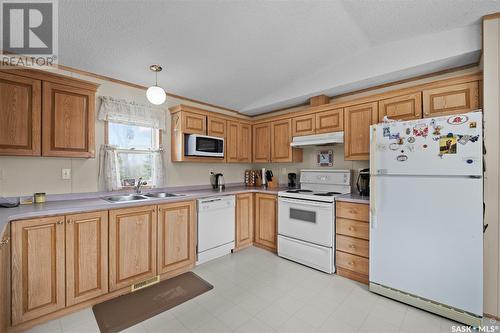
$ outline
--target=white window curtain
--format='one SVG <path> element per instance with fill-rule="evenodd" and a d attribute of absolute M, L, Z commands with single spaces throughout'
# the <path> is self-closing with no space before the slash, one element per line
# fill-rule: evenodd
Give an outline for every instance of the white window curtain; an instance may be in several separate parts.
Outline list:
<path fill-rule="evenodd" d="M 118 99 L 108 96 L 100 96 L 101 103 L 98 114 L 98 119 L 104 121 L 108 121 L 134 125 L 153 128 L 162 130 L 166 130 L 166 123 L 165 110 L 137 103 L 123 99 Z"/>
<path fill-rule="evenodd" d="M 100 153 L 99 157 L 100 159 L 99 178 L 105 189 L 105 190 L 110 191 L 119 190 L 122 188 L 119 174 L 118 169 L 118 161 L 116 147 L 109 145 L 103 144 L 100 149 Z"/>
<path fill-rule="evenodd" d="M 98 113 L 98 119 L 102 121 L 108 121 L 151 128 L 166 131 L 166 123 L 165 110 L 151 107 L 122 99 L 118 99 L 108 96 L 100 96 L 101 103 Z M 117 147 L 109 145 L 102 145 L 100 153 L 100 172 L 99 176 L 105 189 L 109 191 L 122 189 L 120 178 L 117 151 Z M 165 165 L 164 150 L 162 146 L 157 150 L 151 151 L 153 159 L 152 168 L 152 187 L 162 187 L 165 183 Z"/>
<path fill-rule="evenodd" d="M 152 166 L 152 177 L 153 187 L 161 187 L 165 185 L 165 152 L 162 146 L 161 145 L 159 150 L 152 153 L 152 159 L 153 157 Z"/>

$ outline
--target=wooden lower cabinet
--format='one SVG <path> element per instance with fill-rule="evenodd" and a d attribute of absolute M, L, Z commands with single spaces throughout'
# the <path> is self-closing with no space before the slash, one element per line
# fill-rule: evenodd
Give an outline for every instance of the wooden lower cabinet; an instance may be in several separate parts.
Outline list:
<path fill-rule="evenodd" d="M 10 283 L 11 285 L 10 266 L 10 229 L 7 225 L 3 234 L 1 234 L 2 230 L 0 230 L 0 267 L 2 268 L 0 271 L 0 333 L 5 333 L 10 325 L 11 297 L 11 290 Z"/>
<path fill-rule="evenodd" d="M 158 207 L 158 265 L 158 274 L 168 273 L 184 267 L 192 266 L 196 260 L 195 246 L 196 206 L 194 201 L 176 203 L 160 205 Z"/>
<path fill-rule="evenodd" d="M 157 249 L 156 245 L 157 229 L 157 223 L 156 206 L 143 206 L 139 207 L 119 209 L 109 211 L 109 289 L 111 291 L 130 286 L 135 283 L 140 282 L 157 275 Z"/>
<path fill-rule="evenodd" d="M 336 205 L 336 270 L 338 275 L 367 284 L 369 281 L 369 204 L 355 203 L 339 201 Z"/>
<path fill-rule="evenodd" d="M 236 249 L 240 249 L 250 245 L 254 242 L 253 241 L 254 199 L 254 195 L 251 193 L 246 193 L 242 194 L 238 194 L 236 197 L 236 233 L 235 237 L 236 241 Z"/>
<path fill-rule="evenodd" d="M 255 216 L 254 239 L 254 244 L 272 251 L 277 251 L 277 196 L 268 194 L 256 193 L 255 196 Z"/>
<path fill-rule="evenodd" d="M 66 216 L 66 305 L 70 306 L 108 293 L 108 211 L 95 212 L 78 214 Z"/>
<path fill-rule="evenodd" d="M 65 307 L 65 232 L 64 217 L 60 216 L 18 221 L 11 223 L 12 251 L 11 267 L 12 273 L 12 324 L 15 325 L 50 313 Z"/>

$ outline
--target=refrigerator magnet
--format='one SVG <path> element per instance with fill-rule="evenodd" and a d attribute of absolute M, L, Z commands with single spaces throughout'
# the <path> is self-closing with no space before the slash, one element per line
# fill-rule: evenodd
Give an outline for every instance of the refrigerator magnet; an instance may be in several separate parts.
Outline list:
<path fill-rule="evenodd" d="M 407 161 L 408 157 L 407 155 L 401 154 L 402 155 L 398 155 L 396 159 L 398 160 L 396 161 L 403 162 Z"/>
<path fill-rule="evenodd" d="M 457 138 L 453 136 L 444 136 L 440 138 L 439 143 L 439 152 L 441 155 L 448 154 L 456 154 L 457 152 Z"/>
<path fill-rule="evenodd" d="M 473 121 L 469 123 L 469 128 L 476 128 L 477 126 L 477 122 Z"/>
<path fill-rule="evenodd" d="M 471 136 L 469 135 L 458 135 L 457 138 L 459 139 L 456 141 L 462 145 L 465 145 L 470 139 Z"/>
<path fill-rule="evenodd" d="M 432 134 L 435 135 L 441 135 L 440 130 L 441 132 L 442 126 L 438 125 L 438 126 L 433 127 L 434 130 Z"/>
<path fill-rule="evenodd" d="M 451 125 L 460 125 L 465 123 L 468 121 L 468 117 L 465 115 L 455 115 L 457 116 L 452 116 L 447 119 L 447 123 Z"/>
<path fill-rule="evenodd" d="M 413 135 L 417 137 L 427 137 L 429 131 L 427 125 L 416 125 L 413 129 Z"/>
<path fill-rule="evenodd" d="M 406 132 L 407 135 L 410 135 L 411 133 L 411 129 L 410 128 L 406 128 L 405 132 Z"/>
<path fill-rule="evenodd" d="M 478 141 L 479 137 L 479 135 L 474 135 L 476 136 L 471 136 L 469 139 L 469 141 L 473 142 L 473 143 L 477 141 Z"/>
<path fill-rule="evenodd" d="M 415 143 L 416 140 L 415 137 L 411 136 L 412 137 L 408 137 L 407 142 L 410 143 Z"/>
<path fill-rule="evenodd" d="M 425 144 L 423 146 L 424 149 L 428 148 L 428 146 L 429 145 Z"/>
<path fill-rule="evenodd" d="M 391 143 L 389 146 L 389 149 L 392 150 L 398 150 L 399 148 L 399 144 L 395 143 Z"/>
<path fill-rule="evenodd" d="M 404 143 L 404 139 L 403 138 L 399 138 L 398 140 L 398 144 L 401 145 L 405 144 Z"/>
<path fill-rule="evenodd" d="M 399 140 L 400 138 L 400 134 L 398 133 L 394 134 L 390 134 L 389 137 L 390 140 Z"/>
<path fill-rule="evenodd" d="M 390 127 L 383 127 L 383 136 L 386 137 L 390 137 Z"/>

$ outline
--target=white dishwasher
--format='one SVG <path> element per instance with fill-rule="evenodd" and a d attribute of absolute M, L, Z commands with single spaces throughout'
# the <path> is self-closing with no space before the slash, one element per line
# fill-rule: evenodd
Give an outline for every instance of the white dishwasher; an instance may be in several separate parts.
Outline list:
<path fill-rule="evenodd" d="M 197 265 L 229 253 L 235 246 L 235 195 L 224 196 L 201 199 L 198 200 L 197 259 Z"/>

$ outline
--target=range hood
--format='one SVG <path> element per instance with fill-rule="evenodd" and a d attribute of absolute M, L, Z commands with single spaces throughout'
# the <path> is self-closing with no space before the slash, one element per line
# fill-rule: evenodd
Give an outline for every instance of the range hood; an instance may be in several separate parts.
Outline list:
<path fill-rule="evenodd" d="M 321 145 L 329 145 L 339 143 L 344 143 L 344 133 L 342 130 L 341 132 L 337 132 L 321 134 L 304 136 L 293 137 L 291 144 L 292 147 L 308 146 Z"/>

